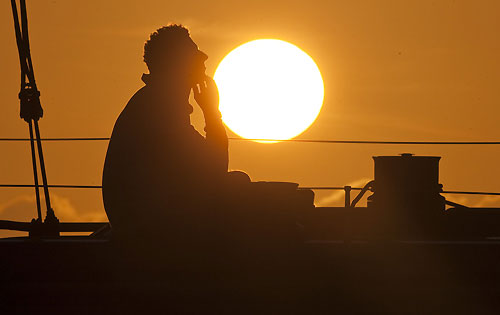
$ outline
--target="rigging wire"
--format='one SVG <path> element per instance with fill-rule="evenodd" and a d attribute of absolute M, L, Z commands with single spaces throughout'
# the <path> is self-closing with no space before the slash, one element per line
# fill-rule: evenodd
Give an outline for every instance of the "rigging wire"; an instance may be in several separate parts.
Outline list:
<path fill-rule="evenodd" d="M 239 141 L 274 141 L 285 142 L 308 143 L 340 144 L 365 144 L 388 145 L 500 145 L 500 141 L 394 141 L 360 140 L 333 140 L 311 139 L 257 139 L 250 139 L 233 137 L 229 137 L 228 140 Z M 42 141 L 109 141 L 110 137 L 76 137 L 62 138 L 47 138 L 39 139 Z M 0 142 L 15 142 L 30 141 L 30 138 L 0 138 Z"/>
<path fill-rule="evenodd" d="M 50 188 L 65 188 L 88 189 L 102 189 L 102 185 L 61 185 L 53 184 L 51 185 L 46 185 L 46 186 Z M 494 192 L 484 192 L 462 191 L 442 191 L 441 194 L 453 194 L 476 195 L 500 195 L 500 193 Z M 345 187 L 335 186 L 312 186 L 308 187 L 304 186 L 300 186 L 299 189 L 304 190 L 310 189 L 311 190 L 345 190 Z M 0 188 L 32 188 L 36 185 L 28 184 L 0 184 Z M 350 187 L 350 190 L 361 190 L 364 188 L 358 187 Z M 38 185 L 43 188 L 45 185 Z"/>
<path fill-rule="evenodd" d="M 64 185 L 50 184 L 45 186 L 52 188 L 70 188 L 89 189 L 102 189 L 102 186 L 98 185 Z M 36 186 L 32 184 L 0 184 L 0 188 L 32 188 Z M 39 185 L 39 187 L 43 187 L 46 185 Z"/>

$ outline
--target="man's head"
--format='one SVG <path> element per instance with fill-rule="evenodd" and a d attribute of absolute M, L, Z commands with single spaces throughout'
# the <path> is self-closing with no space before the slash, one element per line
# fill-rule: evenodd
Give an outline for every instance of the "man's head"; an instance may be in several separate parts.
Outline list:
<path fill-rule="evenodd" d="M 162 76 L 166 75 L 170 76 L 174 76 L 183 81 L 187 79 L 187 83 L 192 84 L 203 81 L 205 74 L 205 67 L 204 62 L 207 58 L 207 55 L 200 51 L 189 35 L 189 31 L 181 25 L 172 24 L 161 28 L 151 34 L 149 40 L 145 42 L 144 51 L 144 61 L 147 65 L 150 72 L 155 75 Z"/>

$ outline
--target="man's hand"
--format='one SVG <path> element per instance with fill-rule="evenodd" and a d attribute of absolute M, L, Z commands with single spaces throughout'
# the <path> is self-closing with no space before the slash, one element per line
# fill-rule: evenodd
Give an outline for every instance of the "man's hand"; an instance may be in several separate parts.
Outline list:
<path fill-rule="evenodd" d="M 210 76 L 206 76 L 204 81 L 197 84 L 193 87 L 194 97 L 196 101 L 202 110 L 206 118 L 208 114 L 208 116 L 213 117 L 213 116 L 220 117 L 219 107 L 219 95 L 217 87 L 214 81 Z"/>

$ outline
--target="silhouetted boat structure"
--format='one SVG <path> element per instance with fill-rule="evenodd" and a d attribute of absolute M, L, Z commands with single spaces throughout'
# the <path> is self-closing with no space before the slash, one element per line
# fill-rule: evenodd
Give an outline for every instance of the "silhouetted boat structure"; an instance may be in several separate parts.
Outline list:
<path fill-rule="evenodd" d="M 500 208 L 471 208 L 445 200 L 439 180 L 439 157 L 403 155 L 374 157 L 375 179 L 362 188 L 344 187 L 327 187 L 345 190 L 345 207 L 315 207 L 313 189 L 300 188 L 295 183 L 263 182 L 251 183 L 245 204 L 239 209 L 248 214 L 243 222 L 227 222 L 236 228 L 206 239 L 193 237 L 194 242 L 180 239 L 172 246 L 161 248 L 154 244 L 144 243 L 135 248 L 129 248 L 110 239 L 111 228 L 108 223 L 60 223 L 51 209 L 41 147 L 36 111 L 38 105 L 21 113 L 30 125 L 30 139 L 0 139 L 5 140 L 30 140 L 32 147 L 35 185 L 0 185 L 15 187 L 36 187 L 39 217 L 31 222 L 0 221 L 0 229 L 30 232 L 29 236 L 0 239 L 2 290 L 0 297 L 0 310 L 30 313 L 52 311 L 107 313 L 139 311 L 153 313 L 310 313 L 341 311 L 345 313 L 494 313 L 498 312 L 500 287 Z M 42 222 L 34 145 L 35 141 L 38 146 L 48 209 L 47 218 Z M 33 76 L 20 92 L 21 104 L 31 106 L 39 100 Z M 19 46 L 27 45 L 27 28 L 17 32 Z M 89 232 L 89 236 L 61 236 L 60 232 Z M 357 203 L 370 190 L 367 207 L 358 207 Z M 95 186 L 71 185 L 55 185 L 51 187 L 100 188 Z M 20 51 L 21 63 L 28 58 L 29 49 Z M 21 0 L 22 24 L 26 24 L 25 5 Z M 22 68 L 25 74 L 33 70 L 29 60 Z M 360 192 L 352 199 L 351 191 Z M 32 123 L 36 130 L 36 138 L 32 132 Z"/>

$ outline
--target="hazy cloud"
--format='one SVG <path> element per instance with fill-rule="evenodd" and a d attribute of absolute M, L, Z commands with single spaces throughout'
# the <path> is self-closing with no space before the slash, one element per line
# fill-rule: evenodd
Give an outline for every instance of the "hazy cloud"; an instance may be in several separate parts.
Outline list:
<path fill-rule="evenodd" d="M 499 207 L 500 200 L 500 196 L 483 196 L 479 201 L 474 204 L 474 207 Z"/>
<path fill-rule="evenodd" d="M 51 193 L 51 198 L 52 206 L 58 218 L 61 222 L 106 222 L 107 218 L 104 212 L 98 211 L 79 211 L 75 208 L 70 199 L 53 193 Z M 0 203 L 0 219 L 16 221 L 29 222 L 34 218 L 37 217 L 35 196 L 30 195 L 19 195 L 3 203 Z M 17 236 L 27 235 L 25 232 L 6 231 L 0 230 L 0 237 Z M 45 202 L 42 196 L 42 216 L 45 217 Z"/>

